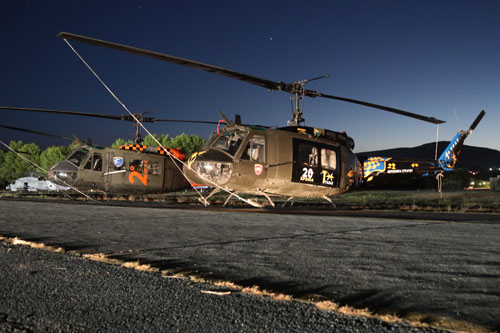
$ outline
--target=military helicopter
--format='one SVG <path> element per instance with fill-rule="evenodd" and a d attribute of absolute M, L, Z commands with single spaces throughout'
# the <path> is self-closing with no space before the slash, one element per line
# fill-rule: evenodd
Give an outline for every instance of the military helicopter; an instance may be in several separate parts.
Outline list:
<path fill-rule="evenodd" d="M 114 148 L 94 146 L 90 142 L 84 143 L 76 138 L 71 138 L 35 130 L 15 127 L 6 125 L 0 125 L 3 128 L 54 137 L 64 140 L 79 143 L 75 149 L 62 161 L 51 167 L 49 171 L 49 177 L 61 185 L 70 186 L 79 190 L 117 194 L 161 193 L 176 191 L 192 187 L 181 174 L 182 165 L 181 161 L 185 160 L 185 154 L 178 149 L 174 148 L 151 147 L 140 144 L 141 138 L 140 128 L 136 126 L 134 144 L 129 144 Z M 0 106 L 0 110 L 7 110 L 50 113 L 92 117 L 125 121 L 134 121 L 132 117 L 124 115 L 119 116 L 62 110 Z M 153 117 L 143 117 L 143 113 L 135 115 L 144 122 L 176 122 L 180 120 L 166 119 L 157 119 Z M 220 125 L 220 122 L 202 121 L 198 122 Z M 176 159 L 171 159 L 168 155 L 172 155 Z"/>
<path fill-rule="evenodd" d="M 206 71 L 260 86 L 272 91 L 281 91 L 289 93 L 294 104 L 292 119 L 286 127 L 274 128 L 265 126 L 243 125 L 238 115 L 233 122 L 221 113 L 227 125 L 224 129 L 212 135 L 204 149 L 191 155 L 183 168 L 184 174 L 190 182 L 216 188 L 208 197 L 223 190 L 230 193 L 230 197 L 239 193 L 247 193 L 265 196 L 273 206 L 272 196 L 287 196 L 289 201 L 295 197 L 321 197 L 331 202 L 328 196 L 338 195 L 358 186 L 363 178 L 363 166 L 353 152 L 354 140 L 345 133 L 325 129 L 303 126 L 302 102 L 305 97 L 320 97 L 357 104 L 386 111 L 436 124 L 445 123 L 442 120 L 394 108 L 358 100 L 326 94 L 304 88 L 308 82 L 328 77 L 328 75 L 289 83 L 268 80 L 216 66 L 167 54 L 61 31 L 57 36 L 62 38 L 69 44 L 68 40 L 74 40 L 94 45 L 131 53 Z"/>
<path fill-rule="evenodd" d="M 213 135 L 204 150 L 193 154 L 183 169 L 190 181 L 211 183 L 228 186 L 235 192 L 265 195 L 272 204 L 271 195 L 288 196 L 290 201 L 294 197 L 322 197 L 331 202 L 328 196 L 337 195 L 358 187 L 363 183 L 369 183 L 374 177 L 395 176 L 417 176 L 436 175 L 440 193 L 442 182 L 443 172 L 453 170 L 466 138 L 474 130 L 485 114 L 483 109 L 467 131 L 459 131 L 437 160 L 418 160 L 406 158 L 381 157 L 377 156 L 363 157 L 360 162 L 356 154 L 352 153 L 354 141 L 344 133 L 309 127 L 291 126 L 275 129 L 265 128 L 258 126 L 243 126 L 225 119 L 230 124 L 221 134 Z"/>
<path fill-rule="evenodd" d="M 84 146 L 75 150 L 64 160 L 51 167 L 49 175 L 64 183 L 79 189 L 108 192 L 119 194 L 128 193 L 147 193 L 170 192 L 191 187 L 189 183 L 182 178 L 177 163 L 164 155 L 169 154 L 177 155 L 180 160 L 186 156 L 176 149 L 168 148 L 167 152 L 161 149 L 135 144 L 121 146 L 117 149 L 113 148 L 105 148 L 94 146 Z"/>

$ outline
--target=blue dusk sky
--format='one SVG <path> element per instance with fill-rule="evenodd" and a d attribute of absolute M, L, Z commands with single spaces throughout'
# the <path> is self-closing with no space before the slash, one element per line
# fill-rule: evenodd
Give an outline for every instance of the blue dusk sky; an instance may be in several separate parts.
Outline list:
<path fill-rule="evenodd" d="M 291 82 L 329 74 L 331 78 L 310 82 L 307 88 L 328 94 L 367 101 L 446 120 L 439 128 L 439 140 L 450 140 L 459 129 L 467 129 L 482 108 L 487 114 L 465 144 L 500 150 L 500 1 L 494 1 L 385 0 L 375 1 L 131 1 L 50 1 L 0 0 L 0 105 L 59 109 L 118 115 L 126 113 L 57 34 L 64 31 L 152 50 L 199 61 L 274 81 Z M 219 120 L 218 108 L 230 117 L 240 114 L 244 123 L 283 126 L 291 116 L 290 95 L 191 68 L 77 42 L 70 41 L 74 47 L 132 112 L 155 111 L 149 115 L 162 119 Z M 304 114 L 306 125 L 347 132 L 356 142 L 355 152 L 400 147 L 412 147 L 436 140 L 436 125 L 371 108 L 328 99 L 305 99 Z M 66 136 L 91 137 L 96 144 L 109 145 L 118 137 L 133 138 L 133 123 L 93 118 L 8 111 L 1 111 L 1 124 L 38 130 Z M 146 125 L 152 133 L 177 135 L 183 132 L 207 137 L 215 127 L 207 125 L 156 123 Z M 59 140 L 0 129 L 0 139 L 5 142 L 16 140 L 38 143 L 43 146 L 65 144 Z"/>

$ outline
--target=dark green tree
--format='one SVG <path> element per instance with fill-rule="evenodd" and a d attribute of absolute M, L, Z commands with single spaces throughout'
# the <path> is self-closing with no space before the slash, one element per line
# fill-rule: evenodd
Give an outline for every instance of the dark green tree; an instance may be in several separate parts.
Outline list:
<path fill-rule="evenodd" d="M 0 150 L 0 166 L 4 164 L 3 163 L 6 152 L 5 152 L 2 150 Z M 7 181 L 1 178 L 0 176 L 0 189 L 4 189 L 7 184 Z"/>
<path fill-rule="evenodd" d="M 21 141 L 11 141 L 9 146 L 18 153 L 17 154 L 11 151 L 4 153 L 2 162 L 0 165 L 0 182 L 5 182 L 9 183 L 13 180 L 29 174 L 29 173 L 42 174 L 42 171 L 33 166 L 24 160 L 27 159 L 39 165 L 41 150 L 35 143 L 26 144 Z M 22 155 L 25 159 L 19 156 Z"/>
<path fill-rule="evenodd" d="M 205 140 L 197 135 L 188 135 L 184 133 L 172 138 L 167 134 L 159 135 L 154 133 L 152 138 L 149 134 L 143 141 L 142 144 L 149 146 L 158 146 L 157 142 L 153 138 L 153 137 L 160 142 L 163 147 L 172 148 L 178 148 L 188 156 L 189 156 L 194 152 L 202 149 L 205 144 Z"/>
<path fill-rule="evenodd" d="M 155 147 L 159 144 L 155 141 L 157 140 L 162 146 L 167 147 L 171 147 L 172 143 L 172 138 L 167 134 L 157 135 L 159 134 L 153 134 L 153 138 L 151 135 L 145 136 L 147 137 L 143 140 L 142 144 Z M 156 140 L 153 139 L 154 136 Z"/>
<path fill-rule="evenodd" d="M 163 147 L 173 148 L 177 148 L 172 146 L 173 144 L 173 138 L 172 138 L 167 134 L 165 134 L 160 137 L 160 143 L 161 143 Z"/>
<path fill-rule="evenodd" d="M 202 149 L 206 142 L 204 139 L 197 135 L 188 135 L 183 133 L 173 138 L 171 148 L 178 148 L 186 154 L 186 157 L 188 157 L 193 153 Z"/>
<path fill-rule="evenodd" d="M 40 166 L 46 170 L 49 170 L 51 166 L 52 166 L 64 159 L 70 152 L 69 147 L 63 146 L 52 146 L 45 149 L 40 155 Z"/>
<path fill-rule="evenodd" d="M 123 138 L 118 138 L 112 145 L 111 147 L 113 148 L 117 148 L 123 145 L 132 144 L 133 142 L 133 141 L 129 139 L 130 140 L 121 139 Z"/>
<path fill-rule="evenodd" d="M 143 145 L 155 147 L 158 146 L 158 142 L 157 144 L 156 140 L 161 143 L 161 136 L 157 134 L 152 134 L 152 137 L 151 135 L 147 135 L 142 142 Z"/>

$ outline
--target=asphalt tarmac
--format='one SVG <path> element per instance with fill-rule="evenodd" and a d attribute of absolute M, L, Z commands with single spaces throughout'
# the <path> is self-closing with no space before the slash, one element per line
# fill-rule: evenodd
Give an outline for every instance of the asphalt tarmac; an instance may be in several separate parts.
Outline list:
<path fill-rule="evenodd" d="M 333 216 L 321 216 L 170 209 L 117 207 L 87 204 L 77 205 L 8 201 L 0 200 L 0 235 L 61 247 L 75 253 L 103 253 L 123 261 L 139 261 L 161 269 L 217 280 L 229 281 L 244 286 L 253 286 L 293 296 L 297 299 L 325 299 L 380 314 L 395 314 L 402 317 L 445 326 L 450 323 L 489 330 L 500 330 L 500 229 L 500 223 L 495 216 L 471 218 L 461 222 L 416 219 Z M 117 270 L 105 281 L 119 281 L 123 268 L 107 265 L 104 271 Z M 275 305 L 287 314 L 291 305 L 312 306 L 301 302 L 282 302 Z M 379 331 L 381 326 L 352 326 L 352 330 Z M 141 277 L 126 277 L 130 284 L 143 284 L 147 287 L 149 282 L 140 282 Z M 84 272 L 87 265 L 100 264 L 80 260 L 78 264 Z M 253 309 L 245 311 L 258 317 L 260 311 Z M 111 291 L 103 296 L 109 299 L 116 297 Z M 7 312 L 3 308 L 0 312 L 0 323 Z M 236 305 L 245 297 L 237 293 Z M 278 326 L 271 330 L 290 330 L 284 326 Z M 27 300 L 38 294 L 31 295 L 25 287 Z M 46 265 L 59 259 L 45 259 Z M 260 297 L 258 301 L 275 303 Z M 151 277 L 155 274 L 137 272 Z M 176 326 L 182 330 L 190 330 L 183 326 Z M 328 330 L 326 325 L 317 330 Z M 92 276 L 98 280 L 101 273 Z M 236 327 L 228 325 L 230 332 Z M 308 313 L 305 317 L 317 318 Z M 389 329 L 401 329 L 398 325 Z M 266 330 L 262 327 L 253 330 Z"/>

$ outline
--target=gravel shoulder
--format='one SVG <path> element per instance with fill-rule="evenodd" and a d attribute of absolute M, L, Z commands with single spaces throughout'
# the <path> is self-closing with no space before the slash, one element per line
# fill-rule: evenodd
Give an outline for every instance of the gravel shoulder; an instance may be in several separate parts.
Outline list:
<path fill-rule="evenodd" d="M 205 291 L 220 291 L 217 287 L 184 279 L 165 278 L 158 274 L 139 271 L 108 264 L 96 262 L 67 254 L 55 253 L 23 246 L 0 243 L 0 267 L 2 279 L 0 283 L 0 331 L 5 332 L 120 332 L 125 331 L 172 332 L 328 332 L 333 331 L 356 332 L 440 332 L 429 328 L 414 328 L 405 324 L 386 323 L 379 320 L 344 315 L 327 311 L 319 310 L 310 304 L 294 301 L 275 301 L 266 297 L 251 295 L 236 291 L 226 295 L 209 294 Z"/>

